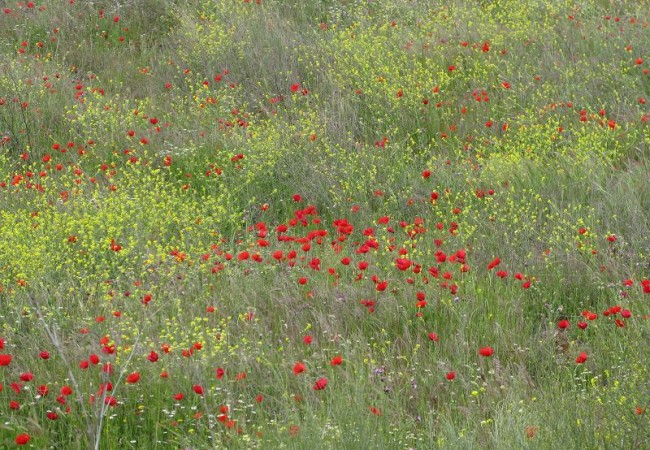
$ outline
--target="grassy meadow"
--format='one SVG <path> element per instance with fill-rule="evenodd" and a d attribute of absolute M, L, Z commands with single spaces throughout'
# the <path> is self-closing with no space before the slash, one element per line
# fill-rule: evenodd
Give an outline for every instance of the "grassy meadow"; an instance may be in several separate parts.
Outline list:
<path fill-rule="evenodd" d="M 453 449 L 650 448 L 650 103 L 650 2 L 607 0 L 319 0 L 0 0 L 0 447 L 44 449 Z"/>

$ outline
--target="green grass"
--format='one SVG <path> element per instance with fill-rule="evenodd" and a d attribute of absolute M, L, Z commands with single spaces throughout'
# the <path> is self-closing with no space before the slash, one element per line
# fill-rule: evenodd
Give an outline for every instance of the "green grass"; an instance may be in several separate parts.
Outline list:
<path fill-rule="evenodd" d="M 567 2 L 556 0 L 475 2 L 230 0 L 77 2 L 0 2 L 0 416 L 0 447 L 63 448 L 556 448 L 644 448 L 649 446 L 650 272 L 649 172 L 650 8 L 647 3 Z M 491 357 L 478 354 L 483 347 L 492 347 Z"/>

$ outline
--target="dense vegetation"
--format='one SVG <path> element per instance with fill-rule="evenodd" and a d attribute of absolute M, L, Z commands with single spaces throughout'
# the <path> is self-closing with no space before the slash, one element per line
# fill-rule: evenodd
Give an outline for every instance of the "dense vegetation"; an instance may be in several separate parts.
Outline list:
<path fill-rule="evenodd" d="M 534 0 L 527 1 L 309 0 L 46 0 L 31 2 L 0 1 L 0 416 L 0 446 L 43 448 L 645 448 L 650 447 L 650 162 L 650 2 Z"/>

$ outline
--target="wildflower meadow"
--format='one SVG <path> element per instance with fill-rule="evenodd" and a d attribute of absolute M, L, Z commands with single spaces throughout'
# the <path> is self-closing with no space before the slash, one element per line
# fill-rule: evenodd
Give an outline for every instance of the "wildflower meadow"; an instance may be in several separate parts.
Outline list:
<path fill-rule="evenodd" d="M 645 1 L 569 0 L 0 0 L 0 447 L 44 449 L 540 449 L 650 448 L 650 83 L 650 3 Z"/>

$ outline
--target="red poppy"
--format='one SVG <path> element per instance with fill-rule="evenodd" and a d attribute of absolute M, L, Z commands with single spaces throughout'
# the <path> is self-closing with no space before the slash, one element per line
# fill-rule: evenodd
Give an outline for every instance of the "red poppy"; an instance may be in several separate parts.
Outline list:
<path fill-rule="evenodd" d="M 450 381 L 454 380 L 456 376 L 456 373 L 453 371 L 451 371 L 446 374 L 446 379 Z"/>
<path fill-rule="evenodd" d="M 137 383 L 140 379 L 140 374 L 137 372 L 133 372 L 126 377 L 126 382 L 132 384 Z"/>
<path fill-rule="evenodd" d="M 328 382 L 327 378 L 323 378 L 325 377 L 321 378 L 320 378 L 314 383 L 313 388 L 315 390 L 324 390 L 326 387 L 328 383 Z"/>
<path fill-rule="evenodd" d="M 439 340 L 439 338 L 437 334 L 433 332 L 432 332 L 428 334 L 429 341 L 430 340 L 436 342 L 440 341 Z"/>
<path fill-rule="evenodd" d="M 588 355 L 584 352 L 581 352 L 577 358 L 576 359 L 576 363 L 581 364 L 583 364 L 588 359 Z"/>
<path fill-rule="evenodd" d="M 24 433 L 17 435 L 15 439 L 15 443 L 18 445 L 25 445 L 29 442 L 31 438 L 28 434 Z"/>
<path fill-rule="evenodd" d="M 293 368 L 293 372 L 296 376 L 297 375 L 306 371 L 306 367 L 303 363 L 299 362 L 296 362 Z"/>
<path fill-rule="evenodd" d="M 558 329 L 564 330 L 565 329 L 569 328 L 570 324 L 570 323 L 568 320 L 564 319 L 562 320 L 560 320 L 557 325 Z"/>
<path fill-rule="evenodd" d="M 27 382 L 32 381 L 34 377 L 33 373 L 29 372 L 21 373 L 19 377 L 21 381 Z"/>
<path fill-rule="evenodd" d="M 8 354 L 0 354 L 0 366 L 8 366 L 11 362 L 12 360 L 12 356 Z"/>
<path fill-rule="evenodd" d="M 497 257 L 491 261 L 487 266 L 487 269 L 490 270 L 499 265 L 501 261 L 499 257 Z"/>
<path fill-rule="evenodd" d="M 332 366 L 341 365 L 343 361 L 342 356 L 338 355 L 331 359 L 330 364 Z"/>
<path fill-rule="evenodd" d="M 492 356 L 494 353 L 494 351 L 492 347 L 486 346 L 488 347 L 482 347 L 479 349 L 479 353 L 481 356 L 488 357 Z"/>
<path fill-rule="evenodd" d="M 197 394 L 201 396 L 205 395 L 204 394 L 204 388 L 200 385 L 194 385 L 193 387 L 193 391 Z"/>
<path fill-rule="evenodd" d="M 396 261 L 395 265 L 400 271 L 404 271 L 411 267 L 411 261 L 407 259 L 401 258 L 397 258 Z"/>

